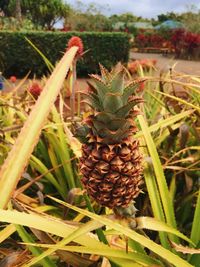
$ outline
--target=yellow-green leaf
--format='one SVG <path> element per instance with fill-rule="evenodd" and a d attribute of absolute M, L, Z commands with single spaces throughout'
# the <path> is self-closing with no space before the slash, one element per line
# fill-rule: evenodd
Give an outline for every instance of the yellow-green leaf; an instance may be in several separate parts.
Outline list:
<path fill-rule="evenodd" d="M 72 63 L 77 51 L 78 47 L 72 47 L 63 57 L 58 64 L 54 70 L 52 74 L 48 80 L 41 94 L 33 108 L 18 137 L 13 147 L 3 165 L 0 172 L 0 208 L 6 208 L 9 201 L 25 167 L 34 148 L 37 143 L 41 130 L 50 111 L 52 106 L 56 99 L 57 95 L 58 95 L 70 66 Z"/>

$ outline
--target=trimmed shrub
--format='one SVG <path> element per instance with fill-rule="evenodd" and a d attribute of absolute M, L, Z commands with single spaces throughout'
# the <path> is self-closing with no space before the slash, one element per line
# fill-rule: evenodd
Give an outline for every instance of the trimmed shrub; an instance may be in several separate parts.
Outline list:
<path fill-rule="evenodd" d="M 47 67 L 41 57 L 29 43 L 25 39 L 26 36 L 49 60 L 53 65 L 61 58 L 64 51 L 65 51 L 68 40 L 73 36 L 78 36 L 83 40 L 84 48 L 87 52 L 78 63 L 78 74 L 82 76 L 86 75 L 89 73 L 97 73 L 99 68 L 98 65 L 100 63 L 109 69 L 119 61 L 125 63 L 128 61 L 129 51 L 129 35 L 125 33 L 93 32 L 66 32 L 68 33 L 60 32 L 18 32 L 2 31 L 0 34 L 0 70 L 4 72 L 4 76 L 16 75 L 16 76 L 21 77 L 28 73 L 30 70 L 32 75 L 41 76 L 48 73 Z"/>

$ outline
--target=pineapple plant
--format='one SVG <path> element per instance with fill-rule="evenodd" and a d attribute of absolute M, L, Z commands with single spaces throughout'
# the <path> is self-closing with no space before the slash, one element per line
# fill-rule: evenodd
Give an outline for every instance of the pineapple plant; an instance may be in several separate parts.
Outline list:
<path fill-rule="evenodd" d="M 125 84 L 125 68 L 121 65 L 117 65 L 110 73 L 107 69 L 100 65 L 101 75 L 90 75 L 92 80 L 89 84 L 88 92 L 84 92 L 85 97 L 85 101 L 91 108 L 91 113 L 76 130 L 76 135 L 82 143 L 82 155 L 80 159 L 80 171 L 82 175 L 82 182 L 87 192 L 95 201 L 101 205 L 112 209 L 118 215 L 126 217 L 130 216 L 134 217 L 135 213 L 134 200 L 141 191 L 140 186 L 142 183 L 141 173 L 142 175 L 142 157 L 139 151 L 139 143 L 133 136 L 137 129 L 134 119 L 139 112 L 134 107 L 141 102 L 143 98 L 133 95 L 138 87 L 140 85 L 134 81 Z"/>

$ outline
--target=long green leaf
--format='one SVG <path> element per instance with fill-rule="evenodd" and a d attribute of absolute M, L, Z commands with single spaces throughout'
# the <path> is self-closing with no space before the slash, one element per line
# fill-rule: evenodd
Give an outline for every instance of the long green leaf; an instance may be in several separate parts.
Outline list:
<path fill-rule="evenodd" d="M 56 251 L 56 250 L 61 249 L 67 244 L 72 241 L 73 241 L 78 237 L 87 233 L 99 227 L 95 221 L 91 221 L 78 228 L 62 240 L 59 242 L 53 247 L 51 247 L 47 250 L 36 257 L 35 257 L 23 266 L 26 267 L 24 266 L 28 267 L 33 265 L 37 263 L 46 257 L 50 255 Z M 34 244 L 30 245 L 32 246 L 33 245 L 34 247 Z"/>
<path fill-rule="evenodd" d="M 137 219 L 136 217 L 137 224 L 137 228 L 141 229 L 145 229 L 157 231 L 162 231 L 174 234 L 183 239 L 194 246 L 195 244 L 187 237 L 176 229 L 175 229 L 163 222 L 151 217 L 138 217 Z"/>
<path fill-rule="evenodd" d="M 44 174 L 43 178 L 44 177 L 59 191 L 63 198 L 64 200 L 66 196 L 66 192 L 65 188 L 62 188 L 62 187 L 55 178 L 51 172 L 48 172 L 48 168 L 36 157 L 33 155 L 31 155 L 30 160 L 30 165 L 41 174 Z"/>
<path fill-rule="evenodd" d="M 52 72 L 54 68 L 53 64 L 49 61 L 47 57 L 39 50 L 41 49 L 38 49 L 36 45 L 32 42 L 31 41 L 31 40 L 26 37 L 25 36 L 26 41 L 31 45 L 42 58 L 47 66 L 50 72 Z"/>
<path fill-rule="evenodd" d="M 33 258 L 30 262 L 25 265 L 23 265 L 27 267 L 31 266 L 39 261 L 45 257 L 50 255 L 58 249 L 65 250 L 65 245 L 66 245 L 70 242 L 76 240 L 76 238 L 89 232 L 101 226 L 102 226 L 102 224 L 97 222 L 98 221 L 91 221 L 87 223 L 80 227 L 71 234 L 65 238 L 61 241 L 54 245 L 47 245 L 43 244 L 43 247 L 49 247 L 49 249 L 44 252 L 37 257 Z M 105 248 L 100 250 L 95 248 L 95 252 L 93 248 L 89 247 L 85 247 L 85 251 L 83 252 L 81 250 L 80 253 L 85 253 L 95 254 L 104 256 L 129 259 L 143 264 L 146 266 L 150 266 L 148 265 L 153 264 L 159 263 L 158 262 L 143 254 L 142 254 L 131 252 L 127 254 L 126 251 L 122 251 L 113 249 L 108 247 Z M 74 247 L 76 253 L 80 251 L 77 251 L 77 247 Z M 35 246 L 42 247 L 41 243 Z M 33 244 L 29 244 L 29 245 L 33 246 L 35 245 Z M 78 249 L 80 248 L 79 246 Z"/>
<path fill-rule="evenodd" d="M 151 157 L 158 186 L 163 206 L 164 211 L 168 225 L 172 226 L 172 227 L 176 228 L 176 224 L 174 210 L 171 198 L 170 197 L 169 192 L 161 163 L 159 157 L 156 147 L 151 135 L 148 127 L 142 115 L 138 115 L 138 119 L 143 132 L 146 143 Z M 173 235 L 172 237 L 175 242 L 178 242 L 177 238 L 173 238 Z"/>
<path fill-rule="evenodd" d="M 69 225 L 60 220 L 56 219 L 56 218 L 51 216 L 34 214 L 35 213 L 29 214 L 21 212 L 8 210 L 4 210 L 0 209 L 0 222 L 4 222 L 11 223 L 16 225 L 20 225 L 34 228 L 48 233 L 62 237 L 65 237 L 72 233 L 76 228 L 75 226 Z M 92 234 L 89 234 L 82 237 L 78 238 L 77 238 L 76 242 L 81 245 L 86 246 L 90 243 L 91 247 L 96 247 L 100 249 L 104 247 L 104 244 L 99 242 L 96 237 L 96 236 Z"/>
<path fill-rule="evenodd" d="M 48 154 L 51 161 L 52 166 L 54 169 L 55 176 L 56 176 L 58 181 L 62 188 L 63 188 L 67 191 L 66 189 L 67 189 L 67 184 L 65 180 L 64 178 L 63 180 L 63 174 L 61 169 L 56 167 L 60 164 L 60 163 L 57 157 L 56 152 L 52 144 L 50 143 L 52 142 L 49 142 L 48 149 Z M 63 199 L 66 199 L 67 192 L 66 193 L 65 191 L 65 195 Z"/>
<path fill-rule="evenodd" d="M 78 47 L 72 47 L 63 57 L 59 63 L 54 70 L 52 74 L 48 80 L 41 94 L 31 112 L 14 145 L 2 167 L 0 173 L 0 197 L 1 195 L 0 204 L 0 208 L 6 208 L 9 201 L 25 167 L 32 152 L 37 142 L 42 128 L 54 102 L 60 90 L 67 73 L 72 62 L 76 54 Z"/>
<path fill-rule="evenodd" d="M 15 226 L 18 233 L 23 241 L 24 242 L 34 242 L 34 240 L 30 234 L 25 230 L 23 226 L 17 225 Z M 45 258 L 43 258 L 40 263 L 41 263 L 43 267 L 56 267 L 55 263 L 49 258 L 47 257 Z M 32 253 L 35 257 L 41 255 L 42 251 L 40 248 L 32 246 L 28 246 L 28 248 Z"/>
<path fill-rule="evenodd" d="M 191 240 L 197 245 L 200 241 L 200 225 L 199 227 L 200 219 L 200 190 L 199 190 L 196 206 L 194 216 L 192 227 L 191 236 Z"/>
<path fill-rule="evenodd" d="M 191 108 L 195 109 L 200 112 L 200 107 L 189 102 L 185 100 L 184 100 L 181 98 L 173 96 L 172 95 L 157 91 L 157 93 L 159 93 L 163 95 L 179 102 L 186 105 L 187 106 L 191 107 Z"/>
<path fill-rule="evenodd" d="M 113 220 L 92 213 L 86 210 L 84 210 L 52 197 L 48 197 L 51 199 L 69 208 L 87 216 L 92 219 L 102 223 L 103 224 L 107 226 L 132 239 L 139 243 L 145 247 L 146 247 L 161 257 L 165 258 L 168 261 L 174 265 L 178 267 L 192 267 L 191 265 L 184 260 L 179 257 L 168 250 L 157 244 L 151 240 L 142 235 L 141 235 L 127 227 L 116 222 L 113 222 Z"/>
<path fill-rule="evenodd" d="M 195 111 L 191 110 L 187 110 L 189 111 L 185 111 L 179 114 L 174 115 L 169 117 L 170 118 L 163 119 L 158 122 L 157 123 L 150 126 L 149 127 L 149 131 L 152 132 L 156 131 L 160 129 L 166 128 L 167 126 L 171 126 L 171 125 L 173 126 L 176 122 L 181 120 L 190 115 Z M 141 131 L 137 133 L 136 133 L 134 137 L 138 138 L 139 137 L 143 136 L 143 132 Z"/>
<path fill-rule="evenodd" d="M 165 218 L 161 202 L 160 196 L 156 182 L 155 176 L 153 172 L 153 169 L 151 165 L 151 162 L 147 162 L 146 164 L 144 167 L 144 175 L 145 183 L 147 187 L 148 194 L 150 199 L 152 210 L 155 217 L 156 218 L 159 220 L 164 222 L 165 220 Z M 163 232 L 159 232 L 160 241 L 163 247 L 170 249 L 170 246 L 168 240 L 167 234 Z M 140 139 L 141 151 L 144 156 L 146 152 L 146 151 L 144 147 L 145 146 L 145 142 L 143 138 Z M 148 155 L 147 154 L 146 161 L 147 161 L 148 157 Z"/>
<path fill-rule="evenodd" d="M 70 225 L 67 224 L 51 216 L 34 214 L 35 213 L 29 214 L 25 213 L 16 211 L 4 210 L 0 209 L 0 222 L 3 222 L 12 223 L 24 226 L 30 227 L 55 235 L 65 238 L 66 237 L 73 233 L 77 228 L 77 227 Z M 103 249 L 109 248 L 109 247 L 101 242 L 98 241 L 96 236 L 90 233 L 88 233 L 77 237 L 75 241 L 79 244 L 85 247 L 92 248 L 90 249 L 95 248 L 100 251 Z M 124 262 L 123 259 L 118 259 L 120 258 L 114 259 L 113 257 L 112 261 L 117 263 Z M 96 225 L 102 225 L 102 223 L 96 222 Z M 124 266 L 132 266 L 128 264 Z M 120 265 L 123 266 L 125 265 Z"/>
<path fill-rule="evenodd" d="M 131 260 L 133 264 L 136 262 L 140 263 L 143 266 L 150 266 L 154 264 L 159 264 L 158 266 L 160 266 L 160 265 L 158 261 L 154 260 L 147 256 L 146 255 L 133 252 L 128 252 L 117 249 L 109 248 L 102 249 L 100 250 L 96 248 L 85 247 L 79 246 L 64 246 L 56 245 L 40 244 L 36 244 L 32 243 L 34 244 L 26 244 L 26 245 L 39 247 L 48 248 L 55 251 L 59 249 L 65 250 L 67 251 L 80 253 L 89 254 L 93 254 L 107 257 L 111 258 L 115 258 Z M 38 262 L 36 260 L 32 260 L 28 264 L 21 266 L 24 267 L 28 267 Z M 38 257 L 39 261 L 40 257 Z"/>
<path fill-rule="evenodd" d="M 11 224 L 7 226 L 2 230 L 0 232 L 0 243 L 1 243 L 5 240 L 16 231 L 16 229 L 14 225 L 12 224 Z"/>
<path fill-rule="evenodd" d="M 69 187 L 71 189 L 75 187 L 76 187 L 75 180 L 74 182 L 74 177 L 72 167 L 70 160 L 70 150 L 66 140 L 66 135 L 65 135 L 63 127 L 62 122 L 59 115 L 55 109 L 54 107 L 53 110 L 53 116 L 54 120 L 57 125 L 58 132 L 58 136 L 52 135 L 48 135 L 48 137 L 51 141 L 51 142 L 54 147 L 55 152 L 56 150 L 57 155 L 60 159 L 63 164 L 64 174 L 65 177 Z M 65 162 L 68 161 L 68 163 Z"/>

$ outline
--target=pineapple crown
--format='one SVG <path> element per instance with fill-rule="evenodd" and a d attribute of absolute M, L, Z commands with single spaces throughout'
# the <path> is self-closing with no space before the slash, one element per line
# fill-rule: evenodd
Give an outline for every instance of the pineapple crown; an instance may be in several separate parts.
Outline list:
<path fill-rule="evenodd" d="M 137 130 L 134 123 L 133 119 L 138 113 L 134 108 L 138 103 L 142 102 L 142 98 L 133 95 L 138 87 L 138 83 L 132 81 L 125 85 L 125 68 L 120 64 L 119 64 L 110 72 L 104 67 L 100 64 L 101 76 L 95 75 L 94 74 L 90 75 L 92 81 L 88 83 L 89 85 L 89 90 L 83 93 L 85 96 L 85 102 L 90 106 L 92 110 L 92 114 L 87 118 L 85 122 L 84 129 L 90 129 L 91 134 L 89 139 L 87 141 L 91 142 L 96 140 L 91 140 L 91 136 L 97 140 L 103 143 L 111 144 L 120 143 L 122 139 L 126 138 L 131 135 Z"/>

